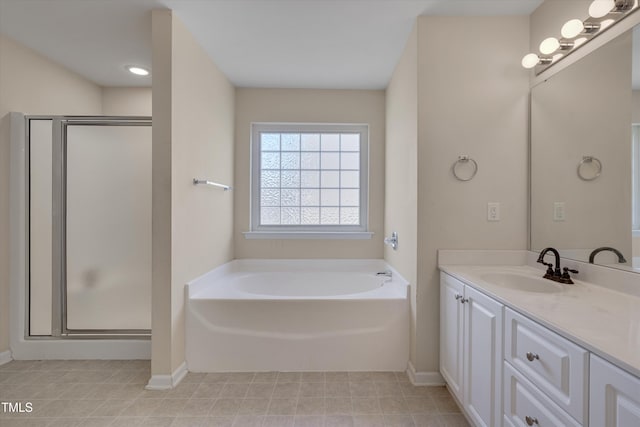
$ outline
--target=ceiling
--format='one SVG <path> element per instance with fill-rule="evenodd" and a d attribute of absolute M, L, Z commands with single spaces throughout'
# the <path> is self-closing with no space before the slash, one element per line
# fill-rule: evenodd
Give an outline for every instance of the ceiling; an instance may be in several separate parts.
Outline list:
<path fill-rule="evenodd" d="M 126 65 L 151 66 L 151 9 L 172 9 L 234 85 L 242 87 L 330 88 L 337 89 L 380 89 L 386 87 L 416 18 L 421 15 L 529 15 L 543 0 L 0 0 L 0 32 L 14 39 L 67 68 L 102 86 L 150 86 L 152 77 L 135 77 L 125 70 Z"/>

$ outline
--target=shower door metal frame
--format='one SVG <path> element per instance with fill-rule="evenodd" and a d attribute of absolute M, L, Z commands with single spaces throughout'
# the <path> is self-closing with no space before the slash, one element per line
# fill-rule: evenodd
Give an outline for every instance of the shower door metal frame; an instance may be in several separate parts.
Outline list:
<path fill-rule="evenodd" d="M 26 270 L 27 285 L 26 290 L 25 339 L 78 338 L 107 339 L 120 338 L 150 338 L 152 330 L 146 329 L 68 329 L 67 324 L 66 242 L 67 168 L 67 129 L 69 125 L 98 126 L 152 126 L 151 117 L 143 116 L 128 117 L 122 116 L 35 116 L 25 116 L 26 136 L 26 165 L 25 169 L 27 194 L 25 199 L 26 205 Z M 30 120 L 52 120 L 52 284 L 52 319 L 51 336 L 30 336 L 30 296 L 31 288 L 30 265 L 30 195 L 31 191 L 30 174 L 30 150 L 31 146 L 30 133 Z"/>

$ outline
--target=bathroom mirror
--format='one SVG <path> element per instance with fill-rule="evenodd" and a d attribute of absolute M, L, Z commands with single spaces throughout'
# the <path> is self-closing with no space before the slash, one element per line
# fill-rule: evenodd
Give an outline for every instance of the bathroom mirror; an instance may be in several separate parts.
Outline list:
<path fill-rule="evenodd" d="M 640 49 L 640 33 L 637 29 L 626 32 L 533 88 L 531 92 L 531 167 L 530 250 L 537 251 L 549 246 L 557 248 L 563 257 L 585 261 L 596 248 L 611 247 L 621 252 L 626 262 L 621 262 L 612 251 L 599 252 L 593 261 L 597 264 L 640 271 L 638 261 L 640 252 L 634 243 L 634 229 L 640 229 L 640 221 L 634 221 L 635 212 L 634 205 L 640 203 L 633 195 L 634 191 L 640 193 L 640 186 L 633 184 L 634 178 L 633 155 L 640 157 L 639 149 L 633 147 L 633 134 L 640 135 L 640 114 L 640 70 L 634 66 L 634 51 Z"/>

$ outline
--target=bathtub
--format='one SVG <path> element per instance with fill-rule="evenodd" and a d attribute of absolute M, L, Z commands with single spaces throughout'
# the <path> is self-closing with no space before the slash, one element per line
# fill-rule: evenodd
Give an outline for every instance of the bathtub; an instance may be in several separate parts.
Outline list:
<path fill-rule="evenodd" d="M 272 371 L 402 371 L 406 369 L 409 355 L 409 286 L 405 279 L 381 260 L 234 260 L 187 284 L 185 291 L 186 311 L 186 360 L 190 372 Z M 391 278 L 375 274 L 386 270 L 393 272 Z"/>

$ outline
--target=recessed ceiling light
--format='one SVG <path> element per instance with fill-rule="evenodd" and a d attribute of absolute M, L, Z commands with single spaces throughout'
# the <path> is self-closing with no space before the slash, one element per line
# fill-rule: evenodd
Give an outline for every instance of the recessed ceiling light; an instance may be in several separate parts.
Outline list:
<path fill-rule="evenodd" d="M 127 66 L 126 69 L 133 74 L 140 76 L 146 76 L 150 74 L 149 70 L 145 68 L 137 66 Z"/>

